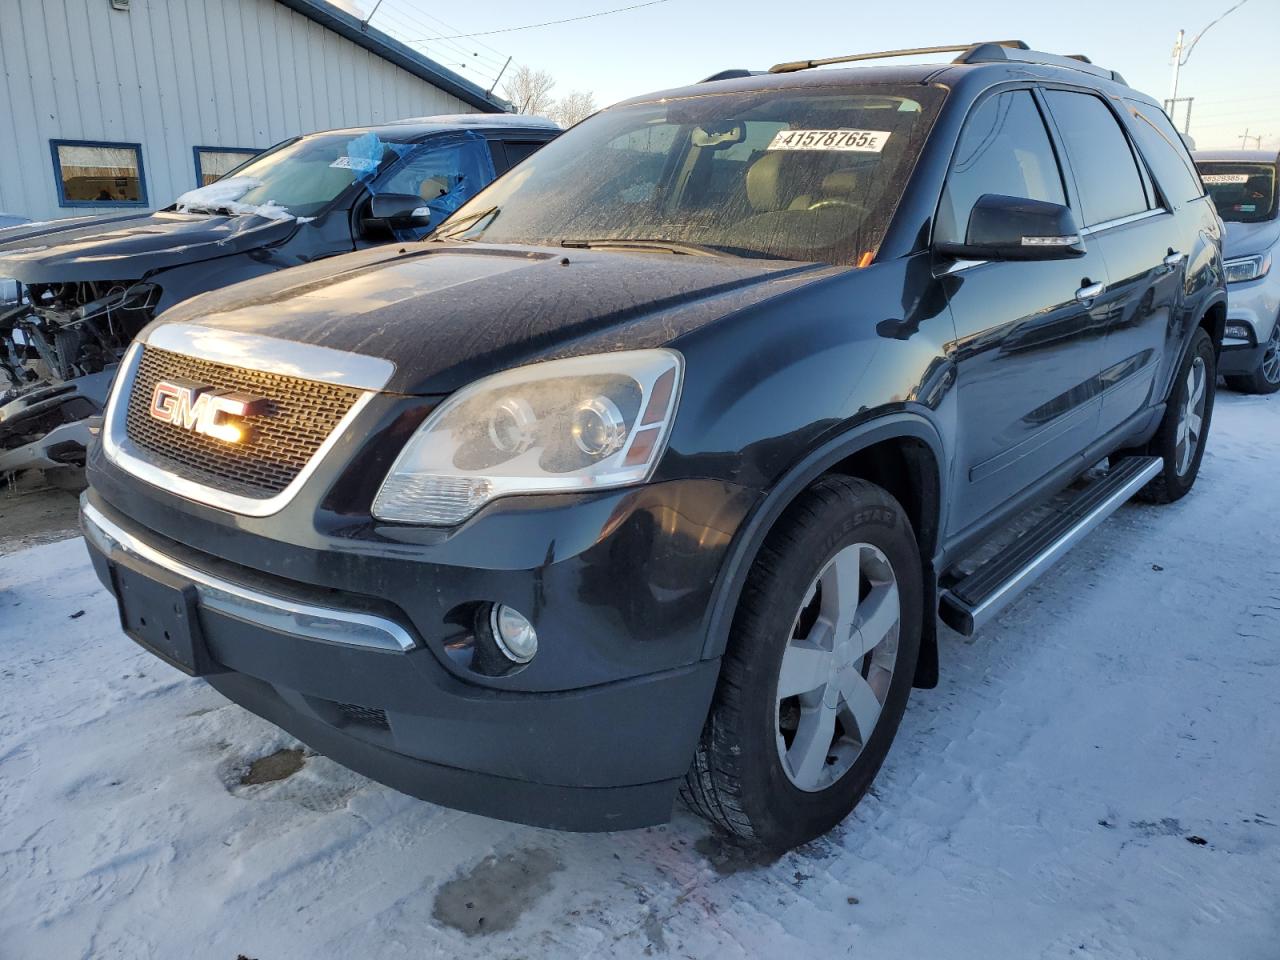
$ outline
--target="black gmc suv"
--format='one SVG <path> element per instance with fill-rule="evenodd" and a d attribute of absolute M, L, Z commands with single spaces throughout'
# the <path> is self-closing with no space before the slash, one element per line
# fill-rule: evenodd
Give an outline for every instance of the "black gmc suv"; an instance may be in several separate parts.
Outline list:
<path fill-rule="evenodd" d="M 1132 494 L 1172 502 L 1194 484 L 1208 431 L 1226 303 L 1218 217 L 1178 136 L 1158 106 L 1107 69 L 1009 43 L 968 46 L 952 64 L 813 70 L 809 60 L 629 100 L 580 123 L 470 201 L 427 241 L 358 252 L 203 295 L 170 310 L 144 331 L 122 365 L 91 467 L 82 520 L 97 573 L 119 599 L 123 630 L 157 655 L 352 768 L 421 798 L 506 819 L 575 830 L 624 829 L 666 820 L 677 792 L 717 825 L 764 846 L 792 846 L 837 824 L 872 784 L 913 687 L 937 682 L 937 619 L 970 634 Z M 1053 496 L 1057 508 L 994 551 L 991 536 Z"/>

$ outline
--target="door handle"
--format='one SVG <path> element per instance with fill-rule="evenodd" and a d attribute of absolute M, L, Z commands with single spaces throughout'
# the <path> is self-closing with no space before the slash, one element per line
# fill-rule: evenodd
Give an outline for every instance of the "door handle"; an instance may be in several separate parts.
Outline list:
<path fill-rule="evenodd" d="M 1172 269 L 1180 265 L 1185 259 L 1185 255 L 1181 252 L 1170 249 L 1168 255 L 1164 257 L 1163 262 L 1164 266 Z"/>
<path fill-rule="evenodd" d="M 1086 285 L 1077 290 L 1075 296 L 1077 300 L 1082 303 L 1087 303 L 1092 301 L 1102 294 L 1105 290 L 1105 284 L 1101 282 L 1088 283 L 1086 277 Z"/>

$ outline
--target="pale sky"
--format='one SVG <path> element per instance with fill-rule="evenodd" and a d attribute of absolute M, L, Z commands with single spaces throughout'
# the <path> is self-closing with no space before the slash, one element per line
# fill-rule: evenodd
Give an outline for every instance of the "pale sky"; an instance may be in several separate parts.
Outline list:
<path fill-rule="evenodd" d="M 636 95 L 693 81 L 728 67 L 764 69 L 776 62 L 883 49 L 950 44 L 989 39 L 1020 39 L 1043 51 L 1086 54 L 1097 63 L 1121 72 L 1131 85 L 1162 101 L 1170 94 L 1172 48 L 1178 28 L 1187 30 L 1188 41 L 1237 0 L 1075 0 L 1071 2 L 966 0 L 873 3 L 855 0 L 667 0 L 653 5 L 583 21 L 489 35 L 414 44 L 430 56 L 487 87 L 507 56 L 555 76 L 559 96 L 574 90 L 592 91 L 601 106 Z M 1239 147 L 1243 133 L 1262 134 L 1263 144 L 1280 147 L 1280 0 L 1248 0 L 1206 33 L 1183 68 L 1178 94 L 1194 97 L 1190 132 L 1200 148 Z M 531 4 L 526 0 L 498 0 L 445 6 L 433 0 L 383 0 L 372 24 L 405 41 L 470 34 L 610 10 L 642 0 L 580 0 Z M 376 0 L 342 0 L 342 6 L 369 9 Z M 1182 104 L 1174 120 L 1182 126 Z"/>

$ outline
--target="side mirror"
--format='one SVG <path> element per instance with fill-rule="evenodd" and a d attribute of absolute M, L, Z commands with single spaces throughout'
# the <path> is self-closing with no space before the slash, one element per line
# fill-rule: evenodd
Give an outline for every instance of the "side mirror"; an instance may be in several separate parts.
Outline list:
<path fill-rule="evenodd" d="M 1070 209 L 1062 204 L 985 193 L 976 203 L 971 214 L 964 243 L 942 242 L 935 244 L 935 250 L 942 255 L 964 260 L 1054 260 L 1076 258 L 1086 254 L 1082 238 Z"/>
<path fill-rule="evenodd" d="M 426 227 L 430 225 L 433 212 L 422 198 L 416 195 L 387 193 L 372 196 L 364 221 L 367 226 L 395 229 L 406 229 Z"/>

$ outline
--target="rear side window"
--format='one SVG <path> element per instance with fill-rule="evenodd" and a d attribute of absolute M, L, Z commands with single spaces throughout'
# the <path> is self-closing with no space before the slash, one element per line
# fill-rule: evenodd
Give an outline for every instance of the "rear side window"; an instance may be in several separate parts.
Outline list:
<path fill-rule="evenodd" d="M 1061 173 L 1041 115 L 1029 91 L 1013 91 L 992 96 L 976 108 L 968 118 L 958 144 L 939 211 L 935 239 L 950 242 L 964 242 L 970 215 L 977 200 L 987 193 L 1066 204 Z"/>
<path fill-rule="evenodd" d="M 1115 117 L 1103 101 L 1093 95 L 1049 89 L 1045 94 L 1055 121 L 1065 143 L 1065 148 L 1074 172 L 1081 200 L 1083 225 L 1091 226 L 1146 211 L 1149 206 L 1142 178 L 1128 140 Z"/>
<path fill-rule="evenodd" d="M 513 167 L 529 157 L 544 145 L 544 141 L 509 141 L 504 142 L 509 166 Z"/>
<path fill-rule="evenodd" d="M 1132 119 L 1131 127 L 1139 149 L 1154 173 L 1169 203 L 1180 204 L 1197 199 L 1203 195 L 1198 174 L 1181 138 L 1164 112 L 1154 105 L 1131 101 L 1124 101 Z"/>

